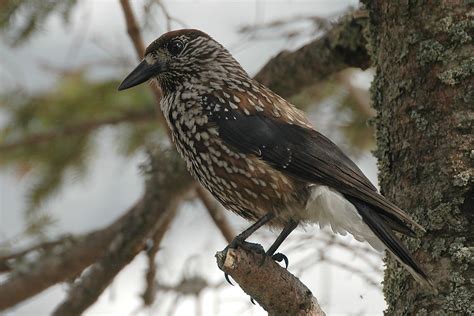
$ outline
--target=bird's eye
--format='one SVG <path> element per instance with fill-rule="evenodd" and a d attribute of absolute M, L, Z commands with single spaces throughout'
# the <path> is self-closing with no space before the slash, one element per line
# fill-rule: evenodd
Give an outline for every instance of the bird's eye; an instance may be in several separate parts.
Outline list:
<path fill-rule="evenodd" d="M 168 45 L 168 50 L 172 55 L 176 55 L 180 53 L 183 50 L 184 46 L 183 42 L 179 40 L 172 40 Z"/>

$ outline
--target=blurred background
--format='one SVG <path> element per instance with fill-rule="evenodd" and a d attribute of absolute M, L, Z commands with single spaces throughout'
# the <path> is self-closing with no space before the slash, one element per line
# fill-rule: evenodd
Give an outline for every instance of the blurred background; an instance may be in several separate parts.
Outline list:
<path fill-rule="evenodd" d="M 119 82 L 138 62 L 127 31 L 119 0 L 17 0 L 0 2 L 0 256 L 67 235 L 81 234 L 106 226 L 126 212 L 143 193 L 143 178 L 138 166 L 146 160 L 146 148 L 165 142 L 165 133 L 154 115 L 157 107 L 153 96 L 146 85 L 119 93 L 115 90 Z M 86 311 L 85 315 L 266 315 L 260 307 L 253 305 L 239 287 L 227 284 L 222 273 L 216 266 L 214 254 L 228 244 L 197 198 L 191 198 L 181 206 L 163 241 L 155 260 L 157 289 L 155 300 L 147 307 L 142 297 L 146 284 L 145 275 L 149 261 L 145 253 L 140 254 L 119 274 L 97 302 Z M 339 17 L 359 7 L 358 1 L 341 0 L 297 1 L 180 1 L 132 0 L 132 7 L 147 44 L 168 30 L 183 28 L 198 28 L 209 34 L 225 46 L 251 75 L 255 75 L 270 58 L 283 50 L 293 50 L 323 35 Z M 300 278 L 312 291 L 328 315 L 358 315 L 381 314 L 385 306 L 381 289 L 382 271 L 382 256 L 348 236 L 335 236 L 330 230 L 309 227 L 295 231 L 281 247 L 290 260 L 289 270 Z M 347 69 L 289 99 L 308 113 L 316 128 L 343 148 L 356 162 L 373 183 L 377 183 L 376 160 L 370 155 L 374 145 L 373 130 L 367 122 L 373 114 L 369 101 L 368 91 L 372 77 L 371 70 Z M 70 283 L 63 283 L 49 288 L 38 295 L 4 312 L 5 315 L 49 315 L 67 294 Z M 268 247 L 278 233 L 263 229 L 251 239 Z M 226 216 L 236 234 L 249 224 L 227 211 Z M 22 260 L 17 260 L 11 269 L 0 272 L 0 281 L 6 280 L 11 273 L 21 273 Z"/>

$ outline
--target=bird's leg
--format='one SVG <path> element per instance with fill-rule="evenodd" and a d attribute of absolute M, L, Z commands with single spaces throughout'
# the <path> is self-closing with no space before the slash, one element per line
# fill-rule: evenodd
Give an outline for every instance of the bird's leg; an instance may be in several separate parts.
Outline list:
<path fill-rule="evenodd" d="M 253 224 L 238 235 L 234 238 L 228 246 L 227 248 L 236 248 L 240 246 L 246 247 L 247 245 L 244 246 L 245 240 L 257 230 L 275 217 L 275 215 L 273 212 L 269 212 L 263 216 Z M 250 244 L 252 243 L 245 243 L 246 244 Z"/>
<path fill-rule="evenodd" d="M 293 230 L 297 227 L 298 223 L 294 220 L 290 220 L 285 226 L 280 234 L 275 241 L 266 252 L 266 255 L 270 256 L 274 260 L 278 262 L 280 262 L 284 261 L 287 269 L 288 265 L 288 259 L 284 254 L 280 253 L 275 253 L 278 248 Z"/>
<path fill-rule="evenodd" d="M 258 252 L 264 254 L 263 246 L 253 243 L 245 242 L 245 240 L 257 230 L 275 217 L 275 215 L 273 212 L 269 212 L 263 216 L 253 224 L 238 235 L 236 236 L 226 248 L 226 249 L 233 248 L 241 247 L 245 249 L 257 251 Z M 225 272 L 225 278 L 229 284 L 233 285 L 229 278 L 228 274 Z"/>
<path fill-rule="evenodd" d="M 274 242 L 266 252 L 266 256 L 270 256 L 274 261 L 280 262 L 284 261 L 285 263 L 285 268 L 287 268 L 289 262 L 287 256 L 281 253 L 275 253 L 276 251 L 283 242 L 296 227 L 297 227 L 298 223 L 294 220 L 290 220 L 285 226 L 282 231 Z M 251 296 L 251 301 L 255 306 L 255 301 Z M 231 284 L 232 284 L 228 278 L 227 274 L 226 276 L 226 280 Z"/>

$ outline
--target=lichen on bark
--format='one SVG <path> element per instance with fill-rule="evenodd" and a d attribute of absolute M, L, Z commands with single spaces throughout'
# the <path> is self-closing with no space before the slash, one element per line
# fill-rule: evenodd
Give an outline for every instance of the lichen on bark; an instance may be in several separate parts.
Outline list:
<path fill-rule="evenodd" d="M 388 305 L 387 314 L 431 315 L 442 314 L 474 314 L 474 272 L 473 263 L 474 235 L 474 204 L 473 113 L 473 31 L 472 6 L 462 1 L 439 1 L 427 2 L 417 1 L 395 2 L 378 0 L 372 1 L 366 0 L 365 4 L 369 10 L 369 26 L 371 55 L 376 67 L 376 75 L 371 89 L 373 104 L 378 113 L 375 122 L 378 148 L 375 152 L 379 163 L 379 177 L 382 193 L 410 213 L 428 231 L 417 239 L 403 238 L 405 242 L 433 279 L 440 293 L 436 295 L 421 287 L 401 268 L 391 258 L 387 258 L 387 269 L 384 282 L 384 292 Z"/>

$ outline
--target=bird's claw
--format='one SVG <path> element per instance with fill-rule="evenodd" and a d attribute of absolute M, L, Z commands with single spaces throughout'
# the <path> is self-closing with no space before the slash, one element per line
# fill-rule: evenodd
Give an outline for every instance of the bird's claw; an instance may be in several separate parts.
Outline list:
<path fill-rule="evenodd" d="M 287 269 L 289 264 L 289 260 L 288 260 L 287 256 L 281 253 L 277 253 L 273 255 L 272 254 L 272 259 L 277 262 L 284 262 L 285 264 L 285 269 Z"/>
<path fill-rule="evenodd" d="M 289 264 L 289 260 L 288 260 L 287 256 L 281 253 L 276 253 L 272 255 L 265 253 L 264 248 L 259 244 L 255 243 L 247 242 L 243 240 L 237 236 L 237 237 L 233 239 L 225 249 L 225 250 L 232 249 L 242 248 L 248 251 L 263 255 L 260 264 L 261 267 L 264 263 L 267 256 L 271 256 L 272 259 L 277 262 L 285 262 L 285 269 L 287 269 Z M 234 285 L 230 280 L 228 273 L 224 273 L 225 278 L 228 283 L 233 286 Z M 251 298 L 252 303 L 255 304 L 253 298 Z"/>
<path fill-rule="evenodd" d="M 228 273 L 225 272 L 224 275 L 227 282 L 232 286 L 234 286 L 234 285 L 230 280 Z"/>
<path fill-rule="evenodd" d="M 247 242 L 243 240 L 242 241 L 239 237 L 235 237 L 229 244 L 225 249 L 226 251 L 229 249 L 236 249 L 240 247 L 241 248 L 251 252 L 255 252 L 263 255 L 262 263 L 262 265 L 264 261 L 266 256 L 265 257 L 265 252 L 263 248 L 260 244 Z M 228 273 L 224 273 L 225 278 L 228 283 L 233 286 L 235 285 L 230 281 L 230 279 Z"/>

